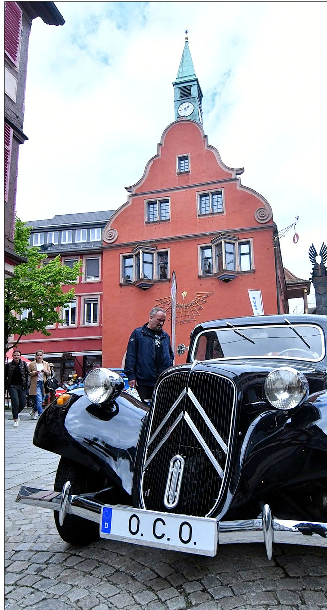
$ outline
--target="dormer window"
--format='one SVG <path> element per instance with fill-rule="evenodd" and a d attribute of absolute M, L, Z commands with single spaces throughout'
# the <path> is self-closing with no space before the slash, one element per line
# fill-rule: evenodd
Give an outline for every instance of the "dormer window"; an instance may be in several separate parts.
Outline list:
<path fill-rule="evenodd" d="M 47 242 L 48 244 L 57 245 L 59 241 L 59 232 L 57 231 L 47 232 Z"/>
<path fill-rule="evenodd" d="M 72 230 L 65 230 L 61 231 L 61 244 L 73 243 L 72 242 Z"/>
<path fill-rule="evenodd" d="M 32 247 L 33 246 L 40 246 L 44 244 L 44 233 L 33 233 L 31 236 Z"/>
<path fill-rule="evenodd" d="M 86 242 L 87 240 L 87 229 L 77 229 L 75 232 L 75 242 Z"/>
<path fill-rule="evenodd" d="M 101 228 L 97 228 L 99 227 L 95 228 L 91 228 L 90 231 L 90 241 L 100 241 L 101 239 Z"/>

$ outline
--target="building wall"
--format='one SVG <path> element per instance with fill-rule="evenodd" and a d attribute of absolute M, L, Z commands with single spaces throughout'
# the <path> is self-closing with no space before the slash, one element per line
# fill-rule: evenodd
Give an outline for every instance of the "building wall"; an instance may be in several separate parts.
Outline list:
<path fill-rule="evenodd" d="M 69 362 L 68 371 L 75 371 L 79 376 L 84 376 L 88 367 L 87 356 L 96 357 L 97 363 L 101 365 L 102 343 L 102 300 L 103 296 L 102 275 L 102 258 L 101 253 L 97 253 L 100 259 L 100 281 L 87 282 L 81 276 L 74 287 L 76 302 L 76 322 L 72 326 L 59 323 L 47 328 L 52 335 L 48 337 L 39 332 L 22 337 L 18 346 L 27 357 L 31 357 L 39 348 L 44 351 L 47 359 L 55 363 L 61 361 L 63 357 Z M 85 298 L 94 298 L 98 296 L 98 319 L 96 324 L 85 324 L 83 319 L 84 309 L 83 304 Z M 64 287 L 64 291 L 68 291 L 72 286 Z M 73 259 L 80 259 L 79 255 L 75 255 Z M 65 380 L 68 374 L 63 374 Z M 69 257 L 63 256 L 64 260 Z"/>
<path fill-rule="evenodd" d="M 103 287 L 104 295 L 103 318 L 103 366 L 121 366 L 129 335 L 136 326 L 140 326 L 148 320 L 148 314 L 153 305 L 164 304 L 169 314 L 170 282 L 171 275 L 174 270 L 177 277 L 177 297 L 178 307 L 176 333 L 176 346 L 180 343 L 188 344 L 190 332 L 195 324 L 205 320 L 231 316 L 253 315 L 247 289 L 261 289 L 265 314 L 277 314 L 277 298 L 274 241 L 275 226 L 269 204 L 261 195 L 250 189 L 242 186 L 238 175 L 243 171 L 225 166 L 217 150 L 209 145 L 200 124 L 186 120 L 178 120 L 167 127 L 158 146 L 158 154 L 148 162 L 143 175 L 138 183 L 128 188 L 130 195 L 128 201 L 113 216 L 104 232 L 104 266 Z M 222 281 L 220 273 L 202 276 L 199 267 L 199 248 L 224 234 L 243 240 L 250 240 L 253 245 L 253 268 L 249 271 L 236 273 L 229 282 Z M 169 279 L 152 282 L 152 286 L 145 290 L 139 288 L 136 283 L 123 283 L 121 276 L 121 256 L 130 252 L 138 245 L 169 251 Z M 198 209 L 199 193 L 223 190 L 224 212 L 199 216 Z M 170 198 L 170 219 L 159 222 L 146 222 L 147 201 L 157 198 Z M 177 158 L 183 155 L 189 155 L 190 172 L 184 173 L 177 172 Z M 176 364 L 184 362 L 185 356 L 176 356 Z M 166 329 L 170 334 L 170 324 L 167 318 Z"/>
<path fill-rule="evenodd" d="M 16 2 L 5 2 L 5 9 L 5 159 L 6 163 L 5 172 L 5 247 L 13 250 L 13 243 L 18 164 L 19 145 L 25 140 L 22 133 L 24 116 L 24 104 L 27 68 L 27 61 L 29 38 L 31 27 L 31 21 L 23 12 Z"/>
<path fill-rule="evenodd" d="M 40 16 L 44 22 L 50 25 L 64 25 L 64 20 L 53 2 L 40 2 L 36 3 L 24 2 L 5 2 L 4 28 L 5 56 L 5 98 L 4 103 L 5 107 L 4 152 L 5 167 L 4 178 L 4 235 L 5 257 L 5 277 L 10 277 L 13 273 L 15 265 L 21 263 L 23 259 L 14 254 L 14 234 L 15 224 L 19 147 L 28 137 L 23 133 L 25 90 L 26 86 L 29 38 L 33 19 Z"/>

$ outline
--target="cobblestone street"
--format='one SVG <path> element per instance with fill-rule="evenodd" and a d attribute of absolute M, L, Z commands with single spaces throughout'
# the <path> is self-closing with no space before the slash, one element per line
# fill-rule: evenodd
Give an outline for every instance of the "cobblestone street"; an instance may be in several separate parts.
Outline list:
<path fill-rule="evenodd" d="M 5 518 L 6 532 L 5 555 L 5 610 L 29 609 L 34 610 L 158 610 L 232 610 L 237 608 L 243 610 L 323 610 L 327 608 L 327 541 L 322 539 L 318 546 L 274 544 L 272 561 L 267 561 L 264 544 L 250 544 L 220 545 L 216 558 L 210 558 L 150 549 L 119 542 L 102 540 L 87 547 L 74 547 L 62 541 L 56 531 L 52 511 L 16 503 L 15 499 L 21 484 L 52 490 L 58 460 L 58 456 L 34 447 L 32 441 L 35 423 L 27 413 L 23 414 L 18 428 L 14 428 L 11 416 L 5 413 Z"/>

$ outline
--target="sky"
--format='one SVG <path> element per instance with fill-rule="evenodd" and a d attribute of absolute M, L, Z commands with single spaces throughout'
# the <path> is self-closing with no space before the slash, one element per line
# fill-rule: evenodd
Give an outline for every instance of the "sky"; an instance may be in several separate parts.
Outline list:
<path fill-rule="evenodd" d="M 217 148 L 224 163 L 231 167 L 243 167 L 242 184 L 255 190 L 269 201 L 281 236 L 280 241 L 284 266 L 298 277 L 309 280 L 312 268 L 307 251 L 313 242 L 318 253 L 323 242 L 327 243 L 327 208 L 325 178 L 327 163 L 327 95 L 326 76 L 327 54 L 326 36 L 327 2 L 55 2 L 66 22 L 63 27 L 48 26 L 39 18 L 33 21 L 30 39 L 25 108 L 24 133 L 30 138 L 20 149 L 16 214 L 24 221 L 51 218 L 56 214 L 118 209 L 127 199 L 126 187 L 140 180 L 149 159 L 155 155 L 163 132 L 174 119 L 173 87 L 183 50 L 186 28 L 194 66 L 203 94 L 203 126 L 209 144 Z M 293 240 L 295 231 L 299 237 L 297 244 Z"/>

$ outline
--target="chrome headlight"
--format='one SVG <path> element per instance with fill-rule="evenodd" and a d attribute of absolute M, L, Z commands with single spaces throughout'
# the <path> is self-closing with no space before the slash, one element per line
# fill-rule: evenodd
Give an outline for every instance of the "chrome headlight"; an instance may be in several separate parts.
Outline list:
<path fill-rule="evenodd" d="M 309 389 L 307 380 L 303 374 L 290 367 L 284 367 L 271 371 L 268 375 L 265 381 L 265 390 L 266 396 L 270 403 L 276 408 L 285 410 L 295 408 L 308 395 Z"/>
<path fill-rule="evenodd" d="M 84 391 L 88 398 L 91 402 L 100 404 L 109 400 L 112 400 L 120 394 L 124 387 L 124 381 L 118 374 L 108 369 L 102 368 L 96 368 L 89 373 L 85 379 L 84 384 Z"/>

